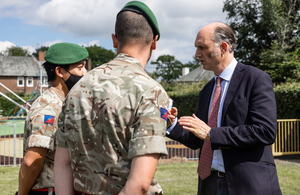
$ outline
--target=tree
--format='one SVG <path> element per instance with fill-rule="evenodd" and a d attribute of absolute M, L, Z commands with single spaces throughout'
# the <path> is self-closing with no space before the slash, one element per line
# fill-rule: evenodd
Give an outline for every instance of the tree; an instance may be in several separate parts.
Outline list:
<path fill-rule="evenodd" d="M 299 81 L 299 68 L 300 64 L 298 59 L 299 53 L 299 46 L 300 40 L 298 35 L 300 30 L 299 26 L 300 22 L 299 16 L 300 6 L 300 0 L 293 0 L 287 1 L 279 0 L 267 1 L 265 0 L 265 5 L 263 8 L 264 13 L 268 14 L 274 19 L 270 21 L 273 28 L 273 32 L 276 36 L 276 39 L 272 41 L 271 48 L 269 49 L 263 50 L 260 56 L 261 62 L 259 67 L 263 69 L 268 73 L 269 73 L 274 83 L 280 83 L 288 81 Z"/>
<path fill-rule="evenodd" d="M 108 62 L 113 59 L 115 58 L 115 53 L 113 51 L 105 49 L 105 48 L 97 46 L 98 45 L 92 45 L 94 46 L 85 47 L 89 53 L 88 59 L 89 58 L 90 58 L 92 63 L 92 68 L 97 67 L 95 66 L 101 65 Z"/>
<path fill-rule="evenodd" d="M 290 74 L 295 71 L 296 67 L 294 63 L 285 62 L 283 61 L 290 59 L 287 57 L 294 54 L 299 42 L 300 20 L 300 0 L 226 0 L 224 3 L 223 11 L 229 12 L 227 18 L 230 25 L 236 33 L 238 46 L 235 52 L 235 57 L 239 60 L 247 64 L 253 65 L 262 69 L 271 74 L 273 82 L 285 82 L 289 78 L 295 78 L 296 76 Z M 281 70 L 275 70 L 278 68 L 283 68 L 285 73 Z M 285 67 L 277 66 L 280 64 L 285 65 Z M 279 74 L 275 75 L 277 71 Z"/>
<path fill-rule="evenodd" d="M 278 84 L 278 83 L 287 82 L 300 81 L 300 65 L 299 61 L 300 53 L 300 49 L 298 46 L 294 51 L 290 52 L 286 50 L 288 49 L 282 49 L 281 50 L 280 45 L 276 40 L 272 45 L 272 49 L 268 50 L 267 50 L 261 54 L 261 66 L 263 67 L 268 66 L 268 69 L 266 71 L 270 76 L 272 79 L 273 83 Z"/>
<path fill-rule="evenodd" d="M 189 67 L 189 70 L 192 71 L 197 68 L 201 65 L 201 63 L 199 59 L 200 58 L 198 58 L 194 56 L 193 57 L 193 61 L 189 61 L 188 63 L 184 64 L 184 67 Z"/>
<path fill-rule="evenodd" d="M 236 33 L 238 45 L 238 47 L 235 52 L 235 57 L 245 63 L 256 66 L 260 66 L 260 54 L 264 51 L 272 48 L 272 41 L 277 40 L 280 46 L 288 45 L 291 46 L 293 41 L 293 37 L 298 37 L 300 20 L 298 10 L 299 12 L 299 0 L 225 0 L 223 10 L 224 11 L 228 12 L 227 21 L 228 19 L 230 25 Z"/>
<path fill-rule="evenodd" d="M 21 47 L 16 46 L 12 46 L 8 48 L 4 51 L 4 55 L 11 56 L 32 56 L 28 53 L 30 52 L 26 49 L 21 48 Z"/>
<path fill-rule="evenodd" d="M 36 53 L 35 51 L 32 55 L 38 59 L 39 55 L 38 57 L 40 51 L 44 52 L 48 50 L 50 48 L 47 46 L 41 46 L 40 48 L 36 48 Z"/>
<path fill-rule="evenodd" d="M 182 72 L 183 65 L 180 61 L 176 60 L 174 56 L 166 55 L 162 55 L 158 57 L 156 61 L 151 61 L 152 66 L 153 65 L 156 65 L 156 75 L 161 78 L 162 82 L 172 82 L 172 81 L 177 79 L 178 77 L 179 79 Z"/>

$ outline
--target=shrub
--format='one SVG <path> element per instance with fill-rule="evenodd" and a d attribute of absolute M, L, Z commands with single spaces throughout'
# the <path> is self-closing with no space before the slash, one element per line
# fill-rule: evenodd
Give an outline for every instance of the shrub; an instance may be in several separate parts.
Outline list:
<path fill-rule="evenodd" d="M 168 94 L 173 100 L 173 106 L 177 107 L 179 116 L 190 116 L 197 111 L 198 97 L 199 93 L 207 82 L 208 81 L 201 81 L 196 83 L 174 83 L 168 84 L 163 82 L 162 85 L 166 90 Z M 277 107 L 277 119 L 300 119 L 300 83 L 294 82 L 292 83 L 286 83 L 275 86 L 274 89 Z"/>
<path fill-rule="evenodd" d="M 277 118 L 280 119 L 300 119 L 300 83 L 294 82 L 292 83 L 285 83 L 274 87 L 275 97 L 276 97 L 277 111 Z"/>
<path fill-rule="evenodd" d="M 6 97 L 0 96 L 0 110 L 4 111 L 2 113 L 3 116 L 16 116 L 19 112 L 21 108 L 5 98 Z M 24 105 L 24 103 L 19 99 L 12 94 L 10 93 L 6 94 L 8 97 L 16 102 L 21 105 Z M 29 99 L 30 96 L 24 96 L 24 94 L 18 94 L 21 98 L 25 100 Z M 24 109 L 23 111 L 23 115 L 26 115 L 26 111 Z"/>

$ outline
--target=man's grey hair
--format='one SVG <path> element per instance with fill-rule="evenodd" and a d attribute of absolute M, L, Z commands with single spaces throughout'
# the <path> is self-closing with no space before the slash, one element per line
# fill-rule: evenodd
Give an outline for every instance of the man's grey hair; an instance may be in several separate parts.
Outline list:
<path fill-rule="evenodd" d="M 224 23 L 219 23 L 215 28 L 214 37 L 213 35 L 212 41 L 214 41 L 218 47 L 222 42 L 226 42 L 229 46 L 230 47 L 229 50 L 230 53 L 234 51 L 234 50 L 237 46 L 236 36 L 235 35 L 231 27 L 228 25 Z"/>

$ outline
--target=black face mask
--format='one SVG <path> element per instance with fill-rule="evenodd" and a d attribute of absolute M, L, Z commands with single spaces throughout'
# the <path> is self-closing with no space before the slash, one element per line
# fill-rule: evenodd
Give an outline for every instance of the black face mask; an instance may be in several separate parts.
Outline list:
<path fill-rule="evenodd" d="M 78 76 L 73 74 L 66 70 L 70 75 L 70 76 L 65 82 L 66 85 L 70 92 L 71 88 L 84 76 Z"/>

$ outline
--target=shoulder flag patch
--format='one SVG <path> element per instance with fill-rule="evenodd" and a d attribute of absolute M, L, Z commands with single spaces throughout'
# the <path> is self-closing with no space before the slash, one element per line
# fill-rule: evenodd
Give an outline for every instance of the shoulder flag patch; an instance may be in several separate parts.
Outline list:
<path fill-rule="evenodd" d="M 167 118 L 168 116 L 168 111 L 164 108 L 160 107 L 161 111 L 161 118 L 165 119 L 165 120 L 169 119 Z"/>
<path fill-rule="evenodd" d="M 44 124 L 49 124 L 53 125 L 55 118 L 54 116 L 49 115 L 45 115 L 44 122 Z"/>

